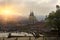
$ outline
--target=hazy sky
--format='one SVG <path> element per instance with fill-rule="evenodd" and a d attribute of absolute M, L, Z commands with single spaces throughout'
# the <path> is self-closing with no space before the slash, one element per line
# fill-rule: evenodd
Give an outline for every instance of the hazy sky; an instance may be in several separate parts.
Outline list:
<path fill-rule="evenodd" d="M 31 10 L 32 11 L 36 14 L 34 15 L 48 15 L 49 13 L 50 12 L 57 9 L 55 9 L 56 4 L 58 4 L 59 6 L 60 2 L 59 0 L 0 0 L 0 6 L 5 6 L 6 4 L 14 8 L 14 10 L 16 10 L 17 15 L 21 14 L 23 16 L 28 16 Z"/>

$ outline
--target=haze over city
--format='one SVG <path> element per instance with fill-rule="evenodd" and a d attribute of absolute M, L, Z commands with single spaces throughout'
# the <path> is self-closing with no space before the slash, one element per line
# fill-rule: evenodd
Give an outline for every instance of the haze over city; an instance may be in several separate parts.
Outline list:
<path fill-rule="evenodd" d="M 51 11 L 55 11 L 57 9 L 55 7 L 57 4 L 60 5 L 60 1 L 58 0 L 0 0 L 0 10 L 3 10 L 0 12 L 1 16 L 2 14 L 7 20 L 6 16 L 7 18 L 7 15 L 11 17 L 12 16 L 21 16 L 28 17 L 31 11 L 33 11 L 36 17 L 38 17 L 38 20 L 40 15 L 43 19 L 46 15 L 48 15 Z"/>
<path fill-rule="evenodd" d="M 0 0 L 0 40 L 60 40 L 60 37 L 59 39 L 60 35 L 60 0 Z"/>

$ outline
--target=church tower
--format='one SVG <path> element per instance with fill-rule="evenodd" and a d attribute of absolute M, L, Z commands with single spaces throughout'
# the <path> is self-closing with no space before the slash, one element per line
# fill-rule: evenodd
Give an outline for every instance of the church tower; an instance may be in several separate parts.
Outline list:
<path fill-rule="evenodd" d="M 29 24 L 33 24 L 37 22 L 37 21 L 36 17 L 35 17 L 33 12 L 30 12 L 29 19 Z"/>

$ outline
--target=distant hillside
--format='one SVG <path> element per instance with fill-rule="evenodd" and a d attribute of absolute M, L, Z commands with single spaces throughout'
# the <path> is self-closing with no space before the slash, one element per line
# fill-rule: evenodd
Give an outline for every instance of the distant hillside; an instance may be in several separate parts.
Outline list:
<path fill-rule="evenodd" d="M 37 16 L 35 17 L 39 20 L 37 21 L 45 20 L 46 16 Z"/>
<path fill-rule="evenodd" d="M 15 21 L 26 22 L 30 20 L 28 20 L 29 18 L 21 16 L 17 16 L 16 18 L 15 16 Z M 36 17 L 38 21 L 45 20 L 46 17 L 44 16 L 36 16 Z"/>
<path fill-rule="evenodd" d="M 24 16 L 20 16 L 19 14 L 18 16 L 14 15 L 8 18 L 8 21 L 10 21 L 11 22 L 12 21 L 12 22 L 22 22 L 22 23 L 25 23 L 29 21 L 28 19 L 29 19 L 29 17 L 28 18 Z M 36 16 L 36 17 L 38 21 L 44 20 L 46 17 L 45 16 Z M 1 19 L 0 20 L 1 21 Z M 1 18 L 1 17 L 0 17 Z"/>

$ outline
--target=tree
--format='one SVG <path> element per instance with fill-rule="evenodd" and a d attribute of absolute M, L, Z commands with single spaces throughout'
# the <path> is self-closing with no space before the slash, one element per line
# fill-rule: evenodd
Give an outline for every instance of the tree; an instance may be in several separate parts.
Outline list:
<path fill-rule="evenodd" d="M 60 31 L 59 33 L 60 29 L 60 6 L 58 5 L 56 5 L 56 10 L 57 8 L 56 12 L 51 12 L 46 19 L 46 26 L 50 28 L 51 30 L 53 27 L 53 30 L 57 30 L 57 31 L 60 37 Z"/>

